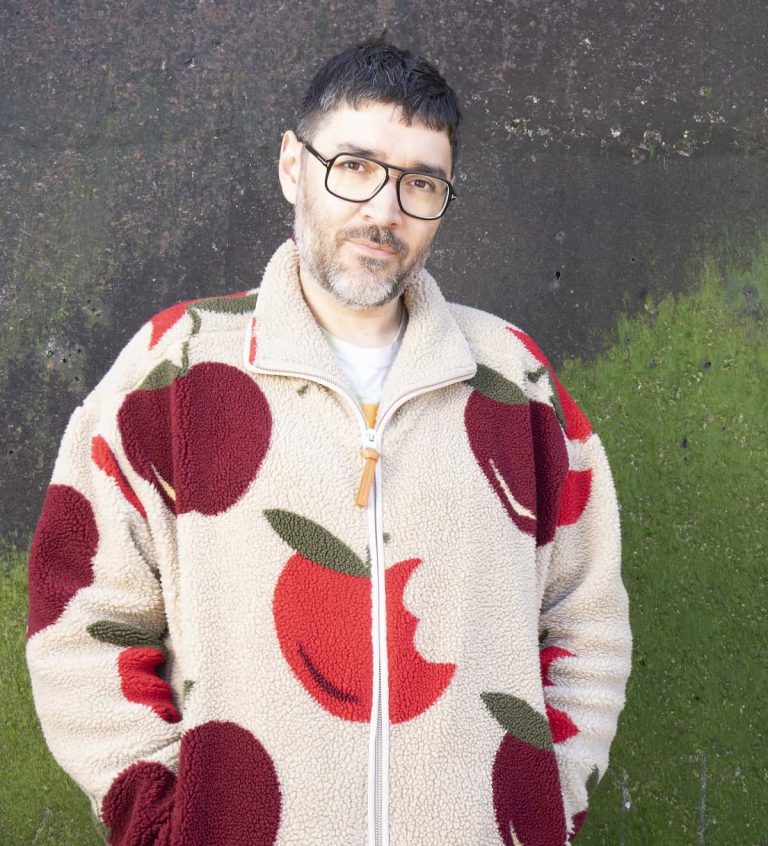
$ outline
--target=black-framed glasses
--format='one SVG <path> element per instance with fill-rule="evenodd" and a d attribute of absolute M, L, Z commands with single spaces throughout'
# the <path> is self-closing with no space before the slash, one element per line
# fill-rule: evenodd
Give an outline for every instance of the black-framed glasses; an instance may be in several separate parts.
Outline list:
<path fill-rule="evenodd" d="M 381 191 L 390 179 L 390 170 L 401 171 L 395 182 L 398 202 L 402 211 L 412 217 L 425 220 L 436 220 L 444 214 L 450 202 L 456 198 L 452 184 L 443 178 L 417 171 L 406 170 L 366 156 L 345 152 L 341 152 L 328 159 L 319 154 L 307 141 L 299 141 L 326 168 L 325 187 L 327 191 L 338 198 L 357 203 L 368 201 Z"/>

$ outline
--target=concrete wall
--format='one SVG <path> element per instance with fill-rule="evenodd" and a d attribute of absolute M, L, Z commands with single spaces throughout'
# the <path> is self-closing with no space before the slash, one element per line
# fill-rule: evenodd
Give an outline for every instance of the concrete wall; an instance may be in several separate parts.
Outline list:
<path fill-rule="evenodd" d="M 448 297 L 496 312 L 528 329 L 558 363 L 569 356 L 593 357 L 622 310 L 639 308 L 648 294 L 681 290 L 703 255 L 745 257 L 768 218 L 766 5 L 756 0 L 639 0 L 635 2 L 382 2 L 378 3 L 118 2 L 5 2 L 0 9 L 0 221 L 0 300 L 3 310 L 0 374 L 3 490 L 0 537 L 22 542 L 34 523 L 61 430 L 73 408 L 99 378 L 127 338 L 156 310 L 180 299 L 255 285 L 267 257 L 290 230 L 292 210 L 279 194 L 275 168 L 281 132 L 292 126 L 296 105 L 313 70 L 329 54 L 386 26 L 395 41 L 432 58 L 459 93 L 466 120 L 456 202 L 444 226 L 430 266 Z"/>

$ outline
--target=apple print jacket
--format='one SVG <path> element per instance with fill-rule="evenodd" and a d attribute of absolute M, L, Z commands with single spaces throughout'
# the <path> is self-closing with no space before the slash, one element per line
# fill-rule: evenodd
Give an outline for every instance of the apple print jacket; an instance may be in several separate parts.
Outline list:
<path fill-rule="evenodd" d="M 481 310 L 447 302 L 426 270 L 404 293 L 409 325 L 383 390 L 375 428 L 368 427 L 352 390 L 300 293 L 296 245 L 289 239 L 274 253 L 258 289 L 180 304 L 158 314 L 140 329 L 68 423 L 30 551 L 27 657 L 36 708 L 48 744 L 58 762 L 87 793 L 109 844 L 179 846 L 564 846 L 584 823 L 590 792 L 604 774 L 630 667 L 628 603 L 620 575 L 620 535 L 614 486 L 600 441 L 533 341 L 515 326 Z"/>

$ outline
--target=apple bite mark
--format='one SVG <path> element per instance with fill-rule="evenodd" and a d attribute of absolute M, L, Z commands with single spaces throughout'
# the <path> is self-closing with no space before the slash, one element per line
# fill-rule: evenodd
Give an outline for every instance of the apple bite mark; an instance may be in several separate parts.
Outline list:
<path fill-rule="evenodd" d="M 151 484 L 167 507 L 178 515 L 191 512 L 213 515 L 224 512 L 236 503 L 255 479 L 270 445 L 272 420 L 269 404 L 255 380 L 238 368 L 220 362 L 205 362 L 189 367 L 187 339 L 182 347 L 181 366 L 164 359 L 146 376 L 137 389 L 127 395 L 118 413 L 118 424 L 126 455 L 136 473 Z M 223 298 L 203 301 L 187 308 L 193 319 L 192 337 L 201 329 L 201 319 L 197 309 L 236 312 L 251 310 L 256 297 L 252 295 L 238 300 Z"/>
<path fill-rule="evenodd" d="M 563 846 L 566 839 L 566 824 L 558 769 L 547 719 L 523 700 L 509 694 L 490 692 L 480 694 L 487 709 L 505 731 L 494 760 L 492 771 L 493 801 L 498 831 L 505 846 Z"/>
<path fill-rule="evenodd" d="M 371 714 L 373 674 L 373 652 L 371 636 L 372 607 L 370 565 L 334 535 L 312 520 L 282 509 L 268 509 L 263 512 L 273 529 L 297 553 L 289 558 L 277 580 L 273 596 L 273 611 L 277 636 L 282 653 L 297 679 L 317 703 L 332 715 L 351 721 L 368 722 Z M 395 723 L 411 719 L 431 706 L 447 687 L 455 670 L 455 665 L 426 662 L 416 651 L 412 640 L 419 620 L 403 606 L 403 592 L 410 577 L 422 560 L 416 558 L 395 563 L 385 571 L 388 660 L 390 679 L 390 720 Z"/>

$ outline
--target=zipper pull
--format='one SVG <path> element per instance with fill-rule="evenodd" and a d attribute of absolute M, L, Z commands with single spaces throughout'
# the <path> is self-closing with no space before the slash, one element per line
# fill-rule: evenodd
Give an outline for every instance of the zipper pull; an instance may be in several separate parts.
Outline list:
<path fill-rule="evenodd" d="M 365 459 L 365 464 L 356 496 L 355 505 L 361 507 L 367 507 L 370 492 L 375 474 L 375 468 L 376 464 L 381 454 L 372 446 L 361 447 L 360 453 Z M 369 429 L 368 436 L 369 442 L 374 442 L 374 434 Z"/>

